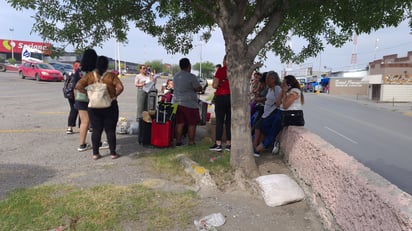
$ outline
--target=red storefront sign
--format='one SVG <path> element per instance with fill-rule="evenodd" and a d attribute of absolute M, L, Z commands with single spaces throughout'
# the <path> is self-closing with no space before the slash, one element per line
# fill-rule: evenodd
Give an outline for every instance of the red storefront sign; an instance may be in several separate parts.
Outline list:
<path fill-rule="evenodd" d="M 24 41 L 16 40 L 0 39 L 0 52 L 7 53 L 11 53 L 12 51 L 12 45 L 14 41 L 14 45 L 13 52 L 16 53 L 21 53 L 23 48 L 25 45 L 30 47 L 36 49 L 43 51 L 43 54 L 48 55 L 52 54 L 51 53 L 51 44 L 49 43 L 40 42 Z"/>

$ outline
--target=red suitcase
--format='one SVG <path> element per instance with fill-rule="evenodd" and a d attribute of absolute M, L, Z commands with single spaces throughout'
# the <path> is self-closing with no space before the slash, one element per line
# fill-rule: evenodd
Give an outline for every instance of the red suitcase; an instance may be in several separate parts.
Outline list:
<path fill-rule="evenodd" d="M 156 147 L 169 147 L 171 144 L 173 137 L 173 125 L 172 121 L 168 120 L 164 123 L 159 123 L 154 120 L 152 121 L 151 140 L 151 144 Z"/>

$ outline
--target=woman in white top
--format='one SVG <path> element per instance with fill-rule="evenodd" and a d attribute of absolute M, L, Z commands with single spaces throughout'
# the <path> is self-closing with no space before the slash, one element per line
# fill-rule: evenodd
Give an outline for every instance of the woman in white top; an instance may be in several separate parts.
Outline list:
<path fill-rule="evenodd" d="M 152 81 L 153 81 L 153 79 L 150 75 L 146 75 L 147 71 L 146 72 L 147 68 L 146 65 L 141 65 L 140 68 L 140 73 L 136 75 L 134 83 L 137 88 L 137 110 L 136 121 L 138 122 L 141 117 L 142 119 L 142 113 L 143 111 L 147 111 L 147 93 L 144 89 L 144 87 L 148 87 L 146 85 Z"/>
<path fill-rule="evenodd" d="M 304 103 L 304 97 L 302 91 L 300 87 L 300 84 L 293 75 L 286 75 L 282 83 L 282 94 L 279 98 L 277 102 L 277 105 L 279 105 L 281 110 L 283 111 L 292 110 L 302 110 L 302 106 Z"/>

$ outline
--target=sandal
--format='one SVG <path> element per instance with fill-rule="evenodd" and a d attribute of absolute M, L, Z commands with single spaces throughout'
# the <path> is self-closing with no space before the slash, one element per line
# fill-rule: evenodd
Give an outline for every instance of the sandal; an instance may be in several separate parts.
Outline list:
<path fill-rule="evenodd" d="M 97 160 L 101 158 L 102 156 L 100 154 L 96 154 L 94 155 L 93 156 L 93 160 Z"/>
<path fill-rule="evenodd" d="M 120 155 L 118 154 L 112 154 L 111 157 L 111 159 L 116 159 L 120 158 Z"/>

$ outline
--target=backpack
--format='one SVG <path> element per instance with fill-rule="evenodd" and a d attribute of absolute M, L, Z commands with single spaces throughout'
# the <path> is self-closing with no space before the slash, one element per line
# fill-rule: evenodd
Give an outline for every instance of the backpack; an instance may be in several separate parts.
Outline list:
<path fill-rule="evenodd" d="M 63 94 L 64 98 L 70 99 L 74 99 L 74 88 L 73 73 L 66 78 L 62 91 L 63 89 Z"/>

